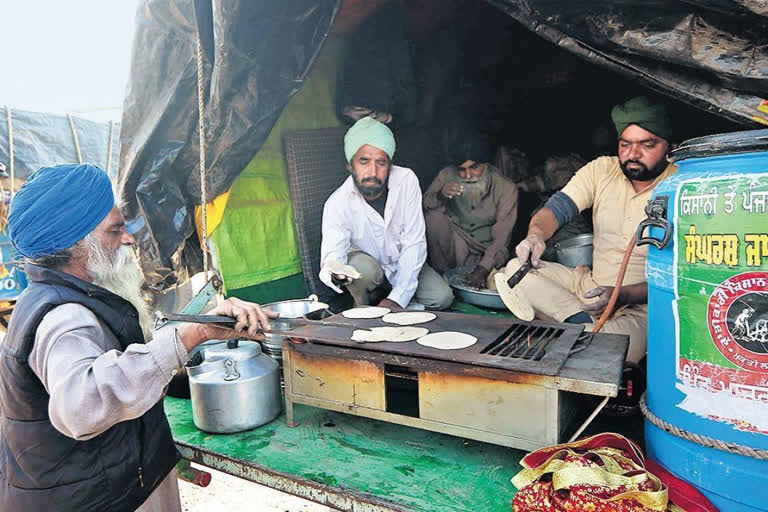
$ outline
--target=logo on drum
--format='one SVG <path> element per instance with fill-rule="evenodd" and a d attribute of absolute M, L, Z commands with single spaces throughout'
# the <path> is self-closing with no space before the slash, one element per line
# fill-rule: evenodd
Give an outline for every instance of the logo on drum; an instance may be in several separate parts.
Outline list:
<path fill-rule="evenodd" d="M 757 372 L 768 372 L 768 272 L 747 272 L 732 277 L 720 284 L 711 295 L 708 304 L 708 327 L 713 341 L 718 350 L 731 362 L 742 369 Z"/>

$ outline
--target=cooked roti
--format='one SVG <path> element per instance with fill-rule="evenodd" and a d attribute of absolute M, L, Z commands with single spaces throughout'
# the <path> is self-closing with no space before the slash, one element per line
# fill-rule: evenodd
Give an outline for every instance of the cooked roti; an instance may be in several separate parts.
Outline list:
<path fill-rule="evenodd" d="M 519 319 L 525 321 L 530 321 L 534 319 L 534 311 L 528 300 L 527 300 L 514 288 L 510 288 L 507 283 L 508 277 L 503 273 L 497 273 L 494 278 L 496 283 L 496 288 L 499 295 L 506 307 Z"/>
<path fill-rule="evenodd" d="M 442 350 L 454 350 L 466 348 L 474 345 L 477 341 L 476 337 L 465 333 L 452 331 L 444 331 L 431 333 L 418 339 L 416 343 L 429 347 Z"/>
<path fill-rule="evenodd" d="M 367 306 L 350 309 L 341 313 L 345 318 L 358 319 L 369 319 L 378 318 L 383 316 L 390 312 L 389 308 L 374 306 Z"/>
<path fill-rule="evenodd" d="M 360 278 L 361 274 L 352 266 L 347 264 L 343 264 L 337 261 L 328 261 L 325 265 L 328 270 L 333 274 L 345 277 L 351 280 Z"/>
<path fill-rule="evenodd" d="M 353 341 L 368 342 L 405 342 L 415 340 L 425 335 L 429 332 L 427 328 L 413 327 L 409 327 L 374 327 L 369 330 L 355 330 L 352 335 Z"/>
<path fill-rule="evenodd" d="M 416 340 L 428 334 L 429 330 L 426 328 L 420 327 L 404 326 L 399 328 L 400 332 L 397 336 L 388 339 L 385 341 L 398 342 L 404 342 Z"/>
<path fill-rule="evenodd" d="M 382 321 L 389 323 L 405 326 L 410 325 L 425 323 L 435 319 L 436 317 L 435 313 L 425 312 L 407 312 L 389 313 L 383 316 Z"/>

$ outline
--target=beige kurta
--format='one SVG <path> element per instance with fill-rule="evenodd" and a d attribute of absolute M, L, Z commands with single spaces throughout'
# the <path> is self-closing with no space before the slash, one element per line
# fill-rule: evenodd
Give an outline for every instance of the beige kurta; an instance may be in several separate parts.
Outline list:
<path fill-rule="evenodd" d="M 79 304 L 65 304 L 55 308 L 44 317 L 37 330 L 34 346 L 29 357 L 30 368 L 40 379 L 49 395 L 49 416 L 54 427 L 65 435 L 77 440 L 91 439 L 119 422 L 139 417 L 164 397 L 166 388 L 171 379 L 188 359 L 187 351 L 177 336 L 175 329 L 169 327 L 157 331 L 152 342 L 131 344 L 123 352 L 116 337 L 91 311 Z M 173 469 L 138 510 L 144 512 L 181 511 L 176 473 Z"/>
<path fill-rule="evenodd" d="M 641 221 L 646 217 L 644 209 L 656 185 L 677 170 L 671 163 L 660 176 L 645 190 L 637 192 L 621 170 L 617 157 L 600 157 L 580 169 L 562 191 L 575 202 L 580 211 L 593 207 L 594 241 L 592 270 L 583 266 L 572 269 L 556 263 L 542 262 L 541 268 L 531 272 L 517 285 L 517 289 L 530 303 L 536 312 L 560 322 L 581 311 L 584 303 L 598 299 L 584 299 L 583 294 L 599 286 L 614 286 L 626 248 Z M 630 345 L 627 360 L 638 362 L 646 352 L 647 304 L 626 306 L 615 313 L 603 328 L 603 332 L 630 335 Z M 622 284 L 629 285 L 645 282 L 645 263 L 648 247 L 635 247 Z M 505 274 L 511 276 L 521 265 L 515 257 L 506 267 Z M 591 329 L 595 324 L 588 324 L 586 329 Z"/>
<path fill-rule="evenodd" d="M 618 157 L 605 156 L 597 158 L 580 169 L 561 191 L 574 201 L 580 212 L 592 206 L 593 212 L 594 245 L 593 254 L 593 278 L 600 286 L 614 286 L 626 247 L 642 221 L 646 216 L 644 209 L 656 185 L 661 181 L 676 172 L 677 168 L 674 164 L 668 165 L 664 172 L 645 190 L 637 192 L 621 170 Z M 634 248 L 624 280 L 624 284 L 629 285 L 645 282 L 645 263 L 647 252 L 647 245 Z"/>

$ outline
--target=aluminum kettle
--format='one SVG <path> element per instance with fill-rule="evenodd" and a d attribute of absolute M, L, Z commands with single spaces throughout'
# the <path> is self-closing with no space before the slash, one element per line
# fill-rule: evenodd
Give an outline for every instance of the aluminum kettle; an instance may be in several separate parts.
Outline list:
<path fill-rule="evenodd" d="M 273 359 L 263 354 L 259 342 L 230 340 L 225 342 L 205 346 L 187 363 L 194 424 L 203 431 L 214 433 L 232 433 L 251 429 L 272 421 L 282 410 L 282 402 L 279 365 Z"/>

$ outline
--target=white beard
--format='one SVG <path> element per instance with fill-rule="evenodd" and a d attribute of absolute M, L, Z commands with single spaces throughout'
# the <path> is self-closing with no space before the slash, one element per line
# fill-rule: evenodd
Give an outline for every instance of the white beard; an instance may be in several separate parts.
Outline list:
<path fill-rule="evenodd" d="M 487 170 L 481 177 L 474 180 L 460 180 L 463 190 L 458 199 L 460 201 L 472 208 L 478 207 L 482 202 L 484 196 L 488 191 L 490 184 L 490 178 Z"/>
<path fill-rule="evenodd" d="M 122 246 L 112 254 L 106 250 L 96 236 L 89 235 L 85 241 L 89 251 L 89 255 L 86 269 L 96 285 L 101 286 L 131 303 L 137 309 L 140 324 L 146 341 L 152 340 L 153 334 L 153 321 L 149 306 L 142 296 L 141 287 L 144 282 L 144 277 L 132 250 L 129 246 Z"/>

